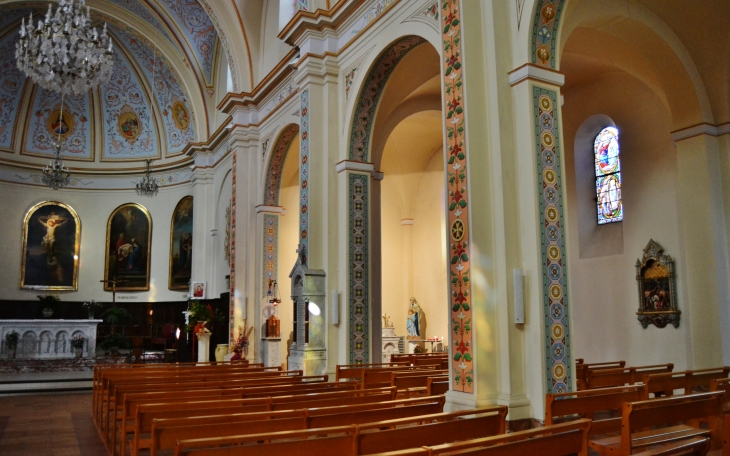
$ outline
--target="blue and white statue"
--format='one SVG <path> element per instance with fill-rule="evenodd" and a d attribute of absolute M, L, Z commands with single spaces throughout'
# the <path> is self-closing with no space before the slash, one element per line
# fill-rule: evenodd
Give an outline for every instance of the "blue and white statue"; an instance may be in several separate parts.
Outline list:
<path fill-rule="evenodd" d="M 411 297 L 408 311 L 408 315 L 406 323 L 406 327 L 408 335 L 408 339 L 422 339 L 423 321 L 424 316 L 422 310 L 415 297 Z"/>

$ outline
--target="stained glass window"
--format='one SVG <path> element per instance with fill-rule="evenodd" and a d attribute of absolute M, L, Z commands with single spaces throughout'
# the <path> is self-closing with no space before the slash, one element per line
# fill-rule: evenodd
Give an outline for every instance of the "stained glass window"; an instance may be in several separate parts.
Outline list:
<path fill-rule="evenodd" d="M 621 181 L 620 152 L 618 138 L 618 130 L 614 127 L 605 127 L 597 136 L 594 143 L 595 168 L 598 223 L 599 225 L 608 223 L 619 222 L 623 220 L 623 208 L 621 196 Z"/>

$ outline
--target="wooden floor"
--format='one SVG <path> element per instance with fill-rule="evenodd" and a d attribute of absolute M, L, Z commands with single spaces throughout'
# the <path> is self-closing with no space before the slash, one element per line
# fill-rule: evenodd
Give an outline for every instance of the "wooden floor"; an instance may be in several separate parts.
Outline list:
<path fill-rule="evenodd" d="M 7 456 L 31 455 L 36 456 L 103 456 L 107 453 L 93 423 L 91 413 L 91 392 L 85 393 L 11 396 L 0 397 L 0 455 Z"/>

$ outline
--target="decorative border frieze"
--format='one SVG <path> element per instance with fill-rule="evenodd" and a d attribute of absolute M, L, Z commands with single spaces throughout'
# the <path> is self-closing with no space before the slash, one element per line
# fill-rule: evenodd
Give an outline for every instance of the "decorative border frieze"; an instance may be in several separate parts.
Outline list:
<path fill-rule="evenodd" d="M 349 192 L 351 196 L 349 204 L 349 220 L 350 270 L 349 329 L 350 339 L 349 360 L 350 364 L 365 364 L 369 362 L 369 321 L 370 317 L 369 276 L 368 226 L 369 222 L 369 174 L 350 173 L 349 178 Z"/>
<path fill-rule="evenodd" d="M 556 63 L 555 54 L 555 50 L 557 42 L 556 36 L 561 13 L 565 0 L 539 0 L 534 20 L 533 31 L 532 54 L 532 63 L 548 68 L 555 69 Z"/>
<path fill-rule="evenodd" d="M 283 129 L 279 135 L 274 146 L 268 166 L 265 184 L 264 204 L 271 206 L 275 206 L 279 205 L 279 196 L 281 185 L 281 180 L 283 168 L 287 153 L 293 141 L 298 138 L 299 125 L 294 124 L 290 124 Z"/>
<path fill-rule="evenodd" d="M 451 325 L 452 383 L 453 390 L 466 393 L 473 393 L 476 375 L 473 365 L 474 348 L 473 341 L 473 321 L 471 309 L 470 240 L 469 217 L 468 169 L 466 135 L 466 113 L 464 105 L 464 91 L 460 5 L 460 0 L 441 0 L 441 14 L 443 49 L 442 79 L 443 83 L 444 105 L 445 144 L 447 156 L 447 190 L 449 246 L 449 273 Z"/>
<path fill-rule="evenodd" d="M 563 393 L 571 390 L 570 351 L 567 275 L 567 266 L 564 239 L 564 223 L 560 161 L 560 143 L 557 104 L 558 94 L 554 91 L 538 87 L 533 87 L 538 190 L 540 213 L 539 223 L 541 228 L 543 299 L 545 321 L 545 350 L 547 387 L 549 393 Z"/>
<path fill-rule="evenodd" d="M 309 191 L 308 186 L 309 158 L 309 89 L 306 89 L 301 92 L 300 103 L 300 124 L 301 122 L 300 144 L 300 239 L 299 243 L 304 247 L 304 251 L 308 253 L 308 215 Z"/>

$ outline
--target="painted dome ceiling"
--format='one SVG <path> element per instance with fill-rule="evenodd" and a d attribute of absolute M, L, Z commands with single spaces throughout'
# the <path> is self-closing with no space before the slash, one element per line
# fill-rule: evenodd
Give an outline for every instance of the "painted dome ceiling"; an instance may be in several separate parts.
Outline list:
<path fill-rule="evenodd" d="M 38 19 L 44 14 L 48 3 L 32 2 L 11 2 L 0 5 L 0 149 L 0 160 L 14 162 L 44 163 L 54 154 L 53 142 L 60 137 L 65 143 L 62 159 L 73 161 L 70 166 L 77 168 L 115 169 L 124 161 L 125 169 L 142 167 L 145 158 L 162 159 L 164 163 L 176 163 L 188 143 L 205 140 L 209 129 L 206 107 L 216 74 L 218 41 L 216 29 L 205 11 L 196 0 L 88 0 L 96 26 L 101 27 L 107 21 L 109 33 L 114 43 L 114 65 L 111 79 L 100 87 L 81 96 L 67 96 L 62 100 L 59 94 L 49 93 L 33 84 L 16 68 L 14 52 L 21 20 L 32 12 Z"/>

